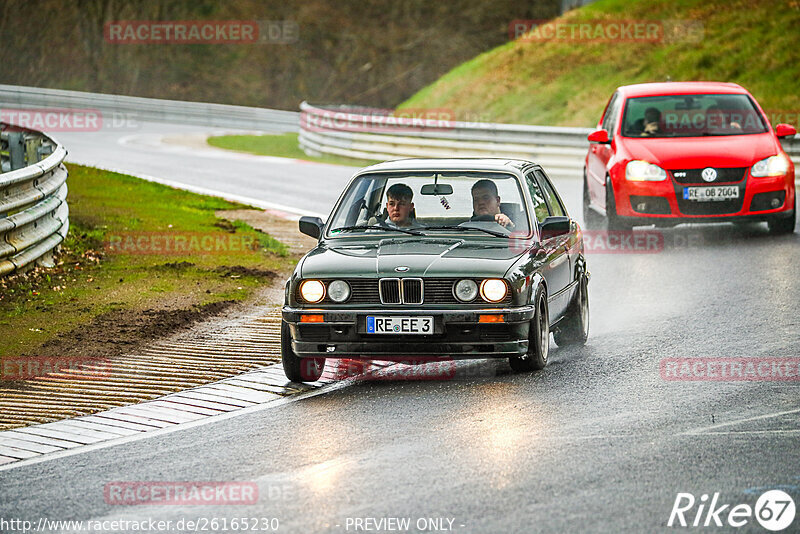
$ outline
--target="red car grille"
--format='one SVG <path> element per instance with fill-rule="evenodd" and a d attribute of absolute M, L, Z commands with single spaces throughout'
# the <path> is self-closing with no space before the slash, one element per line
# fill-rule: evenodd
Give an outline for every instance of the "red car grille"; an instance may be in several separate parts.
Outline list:
<path fill-rule="evenodd" d="M 741 181 L 745 176 L 747 169 L 746 167 L 728 168 L 723 168 L 709 167 L 715 171 L 716 175 L 715 179 L 709 182 L 703 179 L 702 174 L 706 168 L 694 169 L 681 169 L 669 171 L 672 175 L 676 182 L 683 184 L 698 184 L 702 185 L 706 184 L 735 183 Z"/>

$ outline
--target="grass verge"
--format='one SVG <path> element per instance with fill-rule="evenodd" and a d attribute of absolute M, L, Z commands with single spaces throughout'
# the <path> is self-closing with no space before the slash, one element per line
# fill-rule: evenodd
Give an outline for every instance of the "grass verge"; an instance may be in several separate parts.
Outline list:
<path fill-rule="evenodd" d="M 443 108 L 453 110 L 457 116 L 488 122 L 515 123 L 590 127 L 596 124 L 609 98 L 617 86 L 645 82 L 700 80 L 735 82 L 749 89 L 774 122 L 797 122 L 799 106 L 795 82 L 798 73 L 796 28 L 800 25 L 800 5 L 797 1 L 777 2 L 766 0 L 601 0 L 570 12 L 555 20 L 557 24 L 588 24 L 590 28 L 603 28 L 603 24 L 639 21 L 654 22 L 663 28 L 663 38 L 652 41 L 603 39 L 573 40 L 568 38 L 545 40 L 520 39 L 509 42 L 460 65 L 401 104 L 398 108 Z"/>
<path fill-rule="evenodd" d="M 306 155 L 299 146 L 297 133 L 286 133 L 278 135 L 231 135 L 212 137 L 208 138 L 208 144 L 218 148 L 245 152 L 253 154 L 291 158 L 324 163 L 361 167 L 380 162 L 379 160 L 366 160 L 330 155 L 318 157 Z"/>
<path fill-rule="evenodd" d="M 41 355 L 40 349 L 54 343 L 63 348 L 65 339 L 91 343 L 91 326 L 114 324 L 125 334 L 126 324 L 117 325 L 116 318 L 136 318 L 130 329 L 142 328 L 142 318 L 155 317 L 155 324 L 144 325 L 149 336 L 158 335 L 160 323 L 171 323 L 163 328 L 181 326 L 174 321 L 163 321 L 163 317 L 175 314 L 187 316 L 187 322 L 222 309 L 228 304 L 247 299 L 296 261 L 282 243 L 242 222 L 218 217 L 214 212 L 239 209 L 245 206 L 219 199 L 174 189 L 121 174 L 70 164 L 68 184 L 71 228 L 54 269 L 39 269 L 0 280 L 0 356 Z"/>

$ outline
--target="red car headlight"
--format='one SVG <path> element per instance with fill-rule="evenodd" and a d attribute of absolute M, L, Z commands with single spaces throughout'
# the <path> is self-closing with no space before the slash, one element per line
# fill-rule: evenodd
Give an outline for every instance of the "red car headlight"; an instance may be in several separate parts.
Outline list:
<path fill-rule="evenodd" d="M 633 160 L 627 163 L 625 176 L 628 181 L 661 181 L 666 180 L 667 176 L 666 171 L 657 165 L 641 160 Z"/>
<path fill-rule="evenodd" d="M 788 172 L 790 164 L 788 157 L 785 154 L 781 153 L 780 154 L 763 159 L 755 163 L 751 168 L 751 175 L 754 177 L 759 177 L 780 176 L 784 175 Z"/>

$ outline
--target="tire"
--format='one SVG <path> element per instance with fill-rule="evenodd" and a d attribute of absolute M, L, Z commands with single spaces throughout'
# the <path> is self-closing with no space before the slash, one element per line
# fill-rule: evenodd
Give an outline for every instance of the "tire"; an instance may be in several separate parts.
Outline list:
<path fill-rule="evenodd" d="M 322 374 L 325 364 L 325 358 L 301 358 L 292 350 L 291 343 L 291 336 L 288 323 L 282 320 L 281 327 L 281 356 L 284 372 L 287 378 L 293 382 L 313 382 L 319 380 Z"/>
<path fill-rule="evenodd" d="M 609 231 L 628 231 L 632 230 L 632 224 L 625 222 L 618 216 L 616 208 L 615 198 L 612 185 L 609 179 L 606 183 L 606 229 Z"/>
<path fill-rule="evenodd" d="M 585 226 L 587 230 L 599 230 L 603 229 L 603 218 L 590 207 L 591 201 L 588 186 L 587 178 L 584 170 L 583 187 L 583 218 Z"/>
<path fill-rule="evenodd" d="M 585 273 L 581 273 L 578 283 L 578 291 L 575 295 L 569 307 L 565 316 L 554 331 L 554 340 L 558 346 L 580 345 L 584 345 L 588 339 L 589 323 L 588 279 Z"/>
<path fill-rule="evenodd" d="M 773 217 L 768 220 L 768 226 L 770 234 L 777 235 L 789 234 L 794 233 L 796 217 L 796 211 L 792 209 L 790 217 Z"/>
<path fill-rule="evenodd" d="M 534 301 L 536 304 L 536 311 L 529 330 L 529 346 L 528 353 L 523 357 L 515 356 L 509 358 L 509 363 L 512 369 L 517 372 L 526 372 L 543 369 L 547 364 L 549 352 L 550 329 L 549 326 L 549 315 L 546 294 L 543 287 L 538 287 Z"/>

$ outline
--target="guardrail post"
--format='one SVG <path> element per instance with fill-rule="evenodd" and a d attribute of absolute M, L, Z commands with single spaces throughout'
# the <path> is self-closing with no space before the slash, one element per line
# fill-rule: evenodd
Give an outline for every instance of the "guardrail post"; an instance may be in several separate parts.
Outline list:
<path fill-rule="evenodd" d="M 39 159 L 38 161 L 40 161 L 48 156 L 53 153 L 54 148 L 51 144 L 47 143 L 41 143 L 37 150 Z"/>
<path fill-rule="evenodd" d="M 9 132 L 8 137 L 8 148 L 10 164 L 10 170 L 15 170 L 20 169 L 26 166 L 25 161 L 25 150 L 23 134 L 19 132 Z"/>
<path fill-rule="evenodd" d="M 40 155 L 40 151 L 42 144 L 42 138 L 39 136 L 25 138 L 25 160 L 27 165 L 31 165 L 40 161 L 41 161 Z"/>
<path fill-rule="evenodd" d="M 8 145 L 7 141 L 8 135 L 6 132 L 0 132 L 0 175 L 7 169 L 4 166 L 4 157 L 5 159 L 5 165 L 9 168 L 6 170 L 10 170 L 10 164 L 7 160 Z"/>
<path fill-rule="evenodd" d="M 51 268 L 55 267 L 54 251 L 61 247 L 59 246 L 46 252 L 35 261 L 36 265 L 47 268 Z"/>

